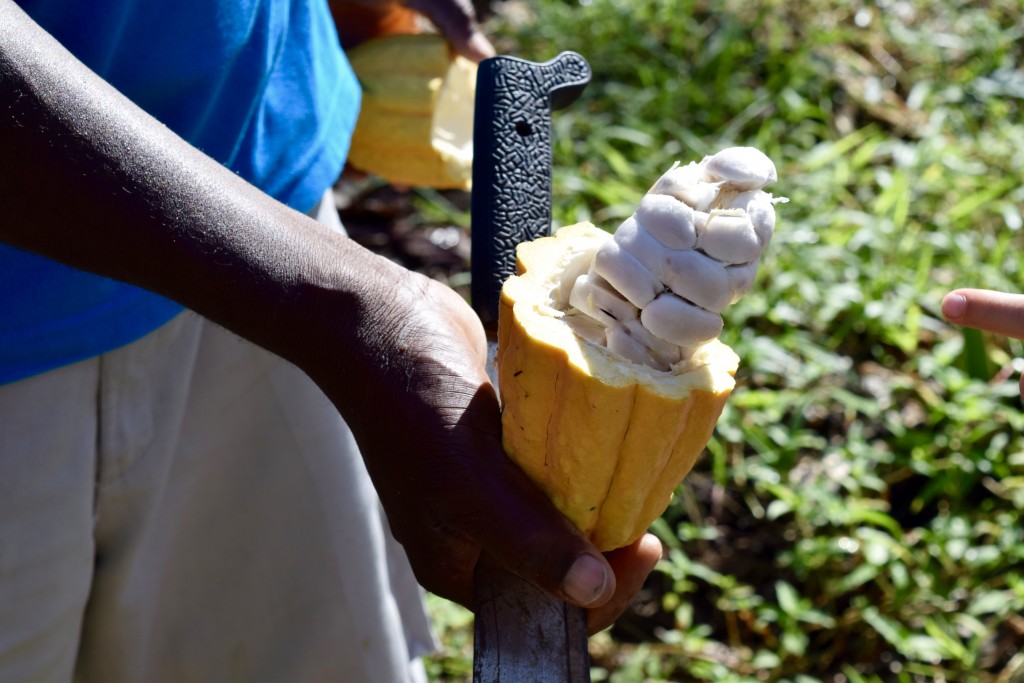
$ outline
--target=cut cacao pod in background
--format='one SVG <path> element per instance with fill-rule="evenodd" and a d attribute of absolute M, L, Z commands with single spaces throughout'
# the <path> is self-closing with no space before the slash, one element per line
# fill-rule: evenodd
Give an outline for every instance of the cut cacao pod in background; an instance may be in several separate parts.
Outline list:
<path fill-rule="evenodd" d="M 362 86 L 363 98 L 347 161 L 354 168 L 380 177 L 393 184 L 442 189 L 469 189 L 472 177 L 474 107 L 477 64 L 453 53 L 442 36 L 430 33 L 389 35 L 368 41 L 350 51 L 349 60 Z"/>

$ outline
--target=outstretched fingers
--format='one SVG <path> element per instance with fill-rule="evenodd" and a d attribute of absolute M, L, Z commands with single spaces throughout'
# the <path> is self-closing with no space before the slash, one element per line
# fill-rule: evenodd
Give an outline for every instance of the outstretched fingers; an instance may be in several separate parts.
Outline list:
<path fill-rule="evenodd" d="M 952 323 L 1020 339 L 1024 339 L 1024 295 L 1006 293 L 989 290 L 962 288 L 948 293 L 942 301 L 941 308 L 943 315 Z"/>

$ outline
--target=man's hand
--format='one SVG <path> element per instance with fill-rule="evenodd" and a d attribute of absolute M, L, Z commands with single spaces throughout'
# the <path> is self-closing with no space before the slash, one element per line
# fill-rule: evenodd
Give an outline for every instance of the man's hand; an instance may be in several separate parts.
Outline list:
<path fill-rule="evenodd" d="M 399 33 L 415 33 L 421 30 L 418 24 L 420 15 L 428 19 L 446 39 L 455 51 L 476 63 L 495 54 L 494 48 L 481 31 L 469 0 L 330 0 L 329 2 L 343 46 L 348 49 L 374 37 Z"/>
<path fill-rule="evenodd" d="M 471 607 L 473 603 L 473 572 L 481 552 L 488 553 L 513 572 L 578 605 L 592 608 L 587 617 L 592 632 L 608 625 L 630 604 L 661 554 L 661 544 L 652 536 L 603 558 L 502 452 L 500 415 L 495 392 L 485 372 L 486 341 L 478 318 L 459 296 L 441 284 L 393 266 L 378 269 L 367 289 L 368 299 L 358 326 L 366 331 L 344 350 L 344 369 L 336 372 L 337 353 L 313 362 L 312 374 L 333 398 L 352 427 L 397 539 L 404 545 L 421 583 L 433 592 Z"/>

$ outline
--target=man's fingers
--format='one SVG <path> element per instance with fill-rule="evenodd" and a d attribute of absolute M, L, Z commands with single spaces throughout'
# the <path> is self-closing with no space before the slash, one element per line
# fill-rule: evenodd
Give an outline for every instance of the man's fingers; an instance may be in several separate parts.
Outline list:
<path fill-rule="evenodd" d="M 654 535 L 647 534 L 629 546 L 607 553 L 606 558 L 616 574 L 616 591 L 610 600 L 600 607 L 587 611 L 588 633 L 593 634 L 609 626 L 631 605 L 642 588 L 648 576 L 662 556 L 662 544 Z"/>
<path fill-rule="evenodd" d="M 480 30 L 470 0 L 402 0 L 403 4 L 428 18 L 457 52 L 474 62 L 479 62 L 496 54 L 493 46 Z"/>
<path fill-rule="evenodd" d="M 480 480 L 481 497 L 489 502 L 487 514 L 478 514 L 465 522 L 464 530 L 479 543 L 483 551 L 509 570 L 561 599 L 583 607 L 595 607 L 604 604 L 616 593 L 616 577 L 607 561 L 526 477 L 510 460 L 494 473 L 494 486 Z"/>
<path fill-rule="evenodd" d="M 976 289 L 957 289 L 946 295 L 941 304 L 942 314 L 952 323 L 995 333 L 1024 340 L 1024 295 Z"/>

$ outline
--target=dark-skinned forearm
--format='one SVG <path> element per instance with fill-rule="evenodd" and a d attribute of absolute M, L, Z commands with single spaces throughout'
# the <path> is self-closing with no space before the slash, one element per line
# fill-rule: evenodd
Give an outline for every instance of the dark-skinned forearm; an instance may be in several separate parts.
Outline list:
<path fill-rule="evenodd" d="M 295 333 L 289 318 L 304 305 L 303 295 L 321 276 L 317 264 L 332 263 L 332 315 L 346 315 L 346 276 L 354 284 L 364 278 L 369 255 L 350 241 L 336 237 L 309 218 L 278 203 L 187 144 L 95 76 L 7 0 L 0 0 L 0 151 L 4 171 L 0 191 L 0 240 L 81 268 L 157 291 L 273 350 L 280 351 L 294 342 L 274 335 Z"/>

